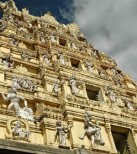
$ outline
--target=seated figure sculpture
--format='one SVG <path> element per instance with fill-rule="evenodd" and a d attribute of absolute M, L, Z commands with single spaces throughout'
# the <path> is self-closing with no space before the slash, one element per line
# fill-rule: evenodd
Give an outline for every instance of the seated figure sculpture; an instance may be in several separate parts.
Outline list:
<path fill-rule="evenodd" d="M 104 145 L 105 144 L 103 140 L 102 141 L 101 132 L 101 127 L 97 124 L 95 124 L 91 122 L 92 118 L 91 114 L 90 114 L 87 112 L 85 112 L 85 118 L 84 123 L 85 127 L 85 131 L 81 137 L 78 137 L 83 140 L 86 134 L 87 136 L 91 141 L 92 145 L 96 144 L 95 143 L 100 145 Z"/>
<path fill-rule="evenodd" d="M 15 125 L 15 126 L 12 130 L 13 139 L 15 139 L 29 141 L 30 131 L 27 130 L 23 128 L 22 129 L 21 122 L 18 120 Z"/>

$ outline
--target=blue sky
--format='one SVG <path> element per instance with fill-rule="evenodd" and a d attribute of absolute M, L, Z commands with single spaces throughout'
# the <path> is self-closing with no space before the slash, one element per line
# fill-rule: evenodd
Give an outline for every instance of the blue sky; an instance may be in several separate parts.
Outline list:
<path fill-rule="evenodd" d="M 92 43 L 95 48 L 106 53 L 113 59 L 115 59 L 120 69 L 129 74 L 137 81 L 137 0 L 14 0 L 16 4 L 19 9 L 26 8 L 30 10 L 30 14 L 37 16 L 43 15 L 45 12 L 50 11 L 55 18 L 60 22 L 66 24 L 73 22 L 77 23 L 84 34 L 88 41 Z M 5 2 L 5 0 L 0 1 Z"/>
<path fill-rule="evenodd" d="M 61 16 L 62 11 L 67 12 L 73 12 L 72 9 L 73 9 L 71 3 L 72 5 L 72 0 L 14 0 L 18 9 L 21 10 L 23 8 L 27 8 L 29 10 L 30 14 L 37 16 L 41 16 L 42 15 L 48 11 L 50 11 L 55 18 L 60 22 L 66 24 L 70 22 L 71 22 L 70 18 L 66 19 L 67 18 L 63 18 L 62 14 Z M 0 1 L 4 2 L 7 0 L 2 0 Z"/>

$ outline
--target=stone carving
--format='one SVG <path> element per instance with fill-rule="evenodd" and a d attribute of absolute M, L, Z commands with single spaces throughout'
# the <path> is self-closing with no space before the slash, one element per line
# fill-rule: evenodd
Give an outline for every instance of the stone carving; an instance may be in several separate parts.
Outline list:
<path fill-rule="evenodd" d="M 73 50 L 74 51 L 79 50 L 79 48 L 74 44 L 76 43 L 68 43 L 68 48 Z"/>
<path fill-rule="evenodd" d="M 14 76 L 12 84 L 12 87 L 15 89 L 20 89 L 29 90 L 31 92 L 35 92 L 37 89 L 37 84 L 34 82 L 24 77 L 25 78 L 18 78 Z"/>
<path fill-rule="evenodd" d="M 30 61 L 31 57 L 31 55 L 26 51 L 22 51 L 21 54 L 21 58 L 25 61 Z"/>
<path fill-rule="evenodd" d="M 82 88 L 83 90 L 83 85 L 82 81 L 77 81 L 75 75 L 73 74 L 69 79 L 69 86 L 70 84 L 72 94 L 76 95 L 77 94 L 79 93 Z"/>
<path fill-rule="evenodd" d="M 85 64 L 87 68 L 88 72 L 92 74 L 94 72 L 93 67 L 93 66 L 89 61 L 85 61 Z"/>
<path fill-rule="evenodd" d="M 65 81 L 61 81 L 58 79 L 54 82 L 53 87 L 53 92 L 58 94 L 59 92 L 59 88 L 60 90 L 61 86 L 64 82 Z"/>
<path fill-rule="evenodd" d="M 73 33 L 78 34 L 80 31 L 79 26 L 77 24 L 73 23 L 72 24 L 68 24 L 67 26 L 69 30 L 70 33 Z"/>
<path fill-rule="evenodd" d="M 46 39 L 44 33 L 42 31 L 39 39 L 40 39 L 40 42 L 45 43 L 46 43 Z"/>
<path fill-rule="evenodd" d="M 23 97 L 18 95 L 17 92 L 18 91 L 14 88 L 16 87 L 12 87 L 9 91 L 6 97 L 3 93 L 1 94 L 3 99 L 7 102 L 8 101 L 11 103 L 9 104 L 7 109 L 10 111 L 15 111 L 16 115 L 17 116 L 27 120 L 34 121 L 33 114 L 33 113 L 32 109 L 27 107 L 27 102 Z M 22 108 L 20 106 L 20 102 L 22 101 L 24 102 L 24 106 L 26 107 Z"/>
<path fill-rule="evenodd" d="M 46 72 L 46 68 L 42 66 L 39 66 L 38 74 L 38 78 L 42 79 L 44 76 Z"/>
<path fill-rule="evenodd" d="M 134 107 L 132 106 L 130 101 L 127 99 L 125 99 L 125 104 L 127 108 L 131 111 L 135 111 Z"/>
<path fill-rule="evenodd" d="M 96 50 L 92 53 L 92 57 L 96 59 L 98 59 L 97 51 Z"/>
<path fill-rule="evenodd" d="M 27 69 L 26 67 L 22 66 L 22 64 L 19 65 L 18 64 L 14 70 L 14 72 L 21 74 L 25 74 L 26 76 L 30 76 L 30 74 Z"/>
<path fill-rule="evenodd" d="M 66 127 L 62 126 L 62 125 L 61 121 L 57 121 L 56 124 L 56 134 L 55 139 L 59 138 L 58 139 L 59 141 L 59 145 L 62 146 L 66 146 L 66 137 L 67 139 L 66 133 L 68 135 L 69 132 L 71 128 L 71 126 Z"/>
<path fill-rule="evenodd" d="M 86 150 L 84 145 L 83 145 L 78 149 L 76 150 L 76 154 L 88 154 L 87 150 Z"/>
<path fill-rule="evenodd" d="M 36 106 L 35 118 L 38 117 L 39 118 L 43 118 L 44 116 L 50 118 L 54 119 L 63 120 L 63 117 L 61 113 L 61 109 L 56 107 L 52 107 L 44 104 L 43 102 L 36 103 L 36 104 L 35 108 Z"/>
<path fill-rule="evenodd" d="M 57 53 L 57 58 L 62 66 L 63 65 L 65 64 L 65 59 L 63 54 L 59 51 Z"/>
<path fill-rule="evenodd" d="M 13 0 L 9 0 L 9 1 L 4 3 L 0 2 L 0 6 L 3 10 L 5 14 L 6 13 L 12 11 L 17 11 L 17 8 L 14 1 Z"/>
<path fill-rule="evenodd" d="M 50 66 L 51 64 L 51 55 L 47 53 L 44 53 L 43 58 L 43 62 L 44 62 L 48 65 Z"/>
<path fill-rule="evenodd" d="M 0 32 L 3 32 L 6 28 L 7 27 L 5 23 L 1 20 L 0 21 Z"/>
<path fill-rule="evenodd" d="M 13 118 L 9 120 L 8 119 L 6 130 L 6 135 L 5 133 L 6 138 L 16 140 L 21 140 L 25 141 L 30 142 L 30 133 L 31 135 L 28 123 L 24 120 L 22 119 Z"/>
<path fill-rule="evenodd" d="M 4 58 L 2 58 L 2 62 L 4 66 L 6 69 L 13 68 L 14 64 L 15 63 L 10 60 L 10 55 L 8 55 Z"/>
<path fill-rule="evenodd" d="M 106 89 L 106 93 L 105 93 L 108 98 L 110 99 L 111 103 L 109 101 L 108 104 L 112 104 L 117 103 L 117 95 L 115 94 L 110 86 L 109 85 Z"/>
<path fill-rule="evenodd" d="M 85 136 L 86 135 L 91 141 L 92 145 L 96 144 L 95 143 L 99 145 L 103 145 L 105 144 L 103 140 L 102 141 L 101 132 L 101 128 L 97 122 L 96 123 L 95 125 L 91 120 L 92 120 L 92 115 L 87 112 L 85 112 L 85 118 L 84 120 L 85 130 L 84 134 L 80 137 L 79 138 L 83 140 Z"/>
<path fill-rule="evenodd" d="M 52 44 L 59 44 L 57 38 L 53 35 L 52 34 L 49 38 L 49 40 L 50 40 Z"/>
<path fill-rule="evenodd" d="M 99 70 L 99 74 L 101 78 L 107 80 L 112 81 L 112 78 L 105 72 L 107 71 L 101 68 L 101 70 Z"/>
<path fill-rule="evenodd" d="M 29 33 L 27 29 L 28 28 L 20 27 L 17 29 L 17 34 L 18 34 L 24 37 L 28 37 L 28 33 Z"/>
<path fill-rule="evenodd" d="M 1 94 L 3 99 L 5 99 L 3 100 L 7 102 L 8 100 L 10 103 L 8 106 L 8 110 L 11 111 L 15 111 L 15 112 L 18 117 L 19 113 L 20 105 L 19 104 L 21 100 L 24 102 L 24 105 L 27 109 L 27 102 L 23 97 L 18 95 L 16 90 L 13 88 L 11 88 L 8 93 L 6 97 L 3 93 Z"/>
<path fill-rule="evenodd" d="M 7 13 L 4 14 L 2 18 L 4 20 L 8 22 L 9 22 L 13 23 L 14 21 L 14 16 L 11 14 L 7 12 Z"/>
<path fill-rule="evenodd" d="M 19 40 L 15 40 L 13 37 L 10 41 L 10 43 L 14 46 L 18 46 L 19 44 Z"/>
<path fill-rule="evenodd" d="M 41 16 L 41 19 L 46 20 L 44 21 L 50 22 L 57 25 L 59 24 L 56 20 L 51 14 L 49 11 L 46 15 L 45 13 L 44 16 Z"/>

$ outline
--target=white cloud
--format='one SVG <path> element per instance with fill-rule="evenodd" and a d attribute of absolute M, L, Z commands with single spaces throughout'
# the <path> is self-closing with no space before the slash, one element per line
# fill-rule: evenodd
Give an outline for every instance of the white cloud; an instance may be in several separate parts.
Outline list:
<path fill-rule="evenodd" d="M 74 21 L 80 26 L 81 30 L 92 44 L 94 45 L 94 47 L 105 52 L 114 59 L 115 59 L 118 64 L 119 68 L 125 72 L 129 73 L 133 78 L 137 80 L 137 0 L 73 0 L 73 4 L 75 9 L 74 16 Z"/>

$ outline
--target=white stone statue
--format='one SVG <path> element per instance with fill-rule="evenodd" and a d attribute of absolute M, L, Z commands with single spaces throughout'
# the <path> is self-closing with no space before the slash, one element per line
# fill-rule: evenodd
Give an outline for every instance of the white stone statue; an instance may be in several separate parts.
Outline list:
<path fill-rule="evenodd" d="M 102 141 L 101 132 L 101 127 L 97 124 L 99 123 L 95 124 L 91 121 L 92 119 L 91 113 L 90 115 L 88 112 L 85 112 L 85 118 L 84 123 L 85 127 L 85 131 L 81 137 L 78 137 L 83 140 L 86 135 L 91 141 L 92 145 L 96 144 L 95 143 L 100 145 L 104 145 L 105 144 L 103 140 Z"/>
<path fill-rule="evenodd" d="M 66 127 L 62 126 L 62 125 L 61 121 L 57 121 L 56 124 L 56 139 L 58 136 L 59 141 L 59 145 L 66 146 L 66 137 L 67 139 L 66 133 L 68 136 L 68 134 L 70 130 L 71 126 Z"/>
<path fill-rule="evenodd" d="M 63 83 L 65 81 L 61 81 L 58 79 L 54 82 L 53 87 L 53 92 L 55 93 L 59 93 L 59 89 Z"/>
<path fill-rule="evenodd" d="M 111 102 L 112 103 L 117 103 L 117 96 L 113 91 L 111 88 L 112 87 L 107 87 L 106 91 L 106 95 L 107 95 Z"/>
<path fill-rule="evenodd" d="M 9 101 L 10 103 L 8 106 L 8 110 L 11 111 L 15 111 L 16 115 L 17 116 L 23 118 L 27 120 L 34 121 L 33 114 L 33 113 L 32 109 L 27 107 L 27 102 L 23 97 L 18 95 L 16 90 L 15 88 L 11 88 L 6 97 L 3 93 L 2 96 L 4 100 L 5 101 Z M 26 107 L 22 108 L 20 106 L 20 102 L 22 101 L 24 102 L 24 106 Z"/>
<path fill-rule="evenodd" d="M 51 35 L 50 38 L 51 43 L 56 44 L 57 42 L 57 41 L 54 35 Z"/>
<path fill-rule="evenodd" d="M 59 51 L 58 50 L 57 56 L 58 60 L 59 60 L 61 65 L 64 65 L 65 64 L 64 55 Z"/>
<path fill-rule="evenodd" d="M 93 66 L 89 61 L 85 61 L 85 65 L 86 65 L 88 71 L 92 74 L 93 72 Z"/>
<path fill-rule="evenodd" d="M 21 127 L 23 126 L 21 125 L 22 123 L 18 120 L 15 125 L 15 126 L 12 130 L 13 139 L 15 139 L 29 141 L 30 131 L 27 130 Z"/>
<path fill-rule="evenodd" d="M 14 64 L 14 62 L 11 62 L 10 57 L 9 55 L 7 56 L 6 57 L 2 59 L 2 62 L 4 66 L 6 69 L 13 68 Z"/>
<path fill-rule="evenodd" d="M 70 84 L 72 94 L 77 95 L 75 94 L 79 93 L 80 89 L 81 91 L 80 84 L 82 87 L 82 82 L 78 82 L 76 79 L 76 78 L 74 74 L 69 78 L 69 86 Z"/>
<path fill-rule="evenodd" d="M 49 54 L 45 53 L 44 53 L 43 57 L 43 61 L 48 65 L 52 64 L 51 63 L 51 59 L 50 61 L 51 56 Z"/>
<path fill-rule="evenodd" d="M 21 58 L 25 61 L 30 61 L 31 57 L 29 53 L 26 51 L 22 51 L 21 54 Z"/>
<path fill-rule="evenodd" d="M 128 109 L 132 111 L 136 111 L 135 110 L 131 104 L 131 102 L 127 99 L 125 99 L 125 103 Z"/>
<path fill-rule="evenodd" d="M 10 90 L 7 95 L 6 97 L 3 93 L 2 95 L 2 99 L 3 97 L 4 101 L 9 101 L 10 103 L 8 106 L 8 110 L 10 110 L 13 111 L 11 110 L 15 111 L 15 112 L 18 117 L 19 113 L 20 105 L 19 104 L 21 100 L 24 102 L 24 105 L 27 109 L 27 102 L 23 97 L 18 95 L 16 90 L 14 89 L 10 89 Z"/>

